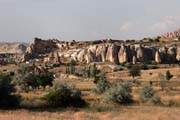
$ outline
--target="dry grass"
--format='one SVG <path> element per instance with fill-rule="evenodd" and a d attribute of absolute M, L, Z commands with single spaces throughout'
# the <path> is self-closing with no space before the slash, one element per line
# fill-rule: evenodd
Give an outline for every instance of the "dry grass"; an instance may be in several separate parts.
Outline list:
<path fill-rule="evenodd" d="M 139 77 L 137 77 L 137 79 L 143 81 L 147 81 L 151 80 L 156 81 L 158 80 L 159 74 L 160 73 L 164 75 L 165 75 L 166 71 L 169 70 L 170 70 L 170 72 L 174 77 L 170 80 L 173 81 L 179 81 L 180 79 L 180 68 L 162 68 L 162 69 L 146 70 L 142 70 L 141 72 L 141 76 Z M 127 70 L 123 70 L 125 71 L 121 71 L 110 73 L 107 74 L 108 78 L 115 79 L 130 80 L 133 78 L 129 76 L 129 71 Z"/>
<path fill-rule="evenodd" d="M 180 108 L 173 106 L 174 107 L 152 106 L 140 106 L 142 105 L 134 106 L 114 106 L 116 107 L 108 106 L 104 107 L 106 108 L 101 108 L 100 113 L 98 107 L 101 107 L 98 100 L 104 96 L 102 95 L 98 95 L 90 91 L 97 86 L 90 80 L 78 77 L 69 79 L 65 79 L 67 83 L 73 85 L 77 88 L 82 91 L 82 98 L 89 102 L 91 107 L 89 108 L 80 109 L 77 111 L 71 109 L 67 109 L 63 111 L 61 110 L 57 110 L 53 109 L 52 111 L 48 110 L 32 110 L 34 109 L 29 110 L 25 109 L 11 110 L 0 110 L 0 120 L 110 120 L 108 119 L 115 120 L 180 120 Z M 170 71 L 174 76 L 173 79 L 168 82 L 168 87 L 173 86 L 173 89 L 169 89 L 168 91 L 161 91 L 161 87 L 157 83 L 153 84 L 153 88 L 161 98 L 162 102 L 167 103 L 173 102 L 174 103 L 180 104 L 180 78 L 179 80 L 180 72 L 180 68 L 171 68 Z M 162 68 L 164 69 L 159 69 L 142 71 L 142 75 L 138 79 L 143 83 L 139 85 L 137 84 L 133 84 L 133 93 L 132 93 L 134 101 L 139 101 L 139 89 L 145 84 L 150 83 L 147 81 L 151 80 L 158 81 L 158 74 L 161 73 L 165 74 L 168 69 Z M 132 78 L 128 76 L 128 70 L 116 72 L 106 74 L 108 78 L 116 79 L 131 80 Z M 32 91 L 28 93 L 21 93 L 22 97 L 30 100 L 34 100 L 41 97 L 45 94 L 45 91 L 41 90 L 37 91 Z M 9 69 L 14 66 L 3 66 L 0 70 Z M 61 73 L 61 68 L 57 68 L 54 70 L 58 73 Z M 116 83 L 117 81 L 113 81 Z"/>
<path fill-rule="evenodd" d="M 0 111 L 0 120 L 110 120 L 108 119 L 115 120 L 179 120 L 180 118 L 180 113 L 179 115 L 180 109 L 178 108 L 167 108 L 163 107 L 147 106 L 130 106 L 128 107 L 120 107 L 118 110 L 114 111 L 95 112 L 90 110 L 84 110 L 82 109 L 78 111 L 71 110 L 65 111 L 56 111 L 52 112 L 44 111 L 38 111 L 34 112 L 34 111 L 25 110 L 7 111 Z"/>

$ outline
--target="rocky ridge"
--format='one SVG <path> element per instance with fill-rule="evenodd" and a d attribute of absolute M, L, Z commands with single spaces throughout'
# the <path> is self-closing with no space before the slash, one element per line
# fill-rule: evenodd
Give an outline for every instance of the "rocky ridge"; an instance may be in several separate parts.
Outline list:
<path fill-rule="evenodd" d="M 77 62 L 81 63 L 85 63 L 88 64 L 94 62 L 101 62 L 122 63 L 131 63 L 135 64 L 138 62 L 142 63 L 146 62 L 167 63 L 173 63 L 180 62 L 180 46 L 162 47 L 156 47 L 146 46 L 142 44 L 126 44 L 126 43 L 122 41 L 104 40 L 87 42 L 75 42 L 77 41 L 67 42 L 55 40 L 47 40 L 35 39 L 34 43 L 31 44 L 26 50 L 23 57 L 23 61 L 28 61 L 32 59 L 40 59 L 44 62 L 60 63 L 62 59 L 70 60 L 72 59 Z"/>

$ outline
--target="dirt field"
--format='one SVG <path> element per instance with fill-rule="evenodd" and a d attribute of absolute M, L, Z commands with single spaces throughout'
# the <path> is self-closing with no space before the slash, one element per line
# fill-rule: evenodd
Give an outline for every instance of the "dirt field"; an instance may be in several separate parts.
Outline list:
<path fill-rule="evenodd" d="M 154 106 L 129 106 L 125 107 L 119 107 L 118 109 L 110 110 L 99 112 L 94 110 L 88 109 L 82 109 L 75 111 L 76 110 L 56 111 L 43 111 L 23 110 L 5 111 L 0 110 L 0 120 L 111 120 L 109 119 L 114 120 L 180 120 L 180 109 L 178 108 L 157 107 Z"/>

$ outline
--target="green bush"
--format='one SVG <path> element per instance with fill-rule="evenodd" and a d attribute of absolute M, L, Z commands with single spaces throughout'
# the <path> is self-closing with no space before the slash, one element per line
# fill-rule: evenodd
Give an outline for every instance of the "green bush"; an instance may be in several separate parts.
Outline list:
<path fill-rule="evenodd" d="M 166 72 L 166 80 L 168 80 L 168 81 L 173 77 L 170 72 L 169 70 L 167 71 Z"/>
<path fill-rule="evenodd" d="M 46 87 L 47 85 L 52 86 L 52 82 L 54 79 L 54 78 L 52 73 L 47 73 L 45 74 L 40 74 L 35 76 L 35 80 L 38 84 L 38 86 Z"/>
<path fill-rule="evenodd" d="M 53 64 L 53 67 L 60 67 L 61 64 L 59 63 L 55 63 L 57 64 Z"/>
<path fill-rule="evenodd" d="M 108 90 L 107 91 L 105 94 L 105 98 L 104 101 L 106 102 L 115 103 L 124 104 L 128 104 L 133 102 L 131 94 L 132 90 L 130 84 L 131 83 L 125 82 L 123 83 L 119 83 L 113 86 Z"/>
<path fill-rule="evenodd" d="M 148 85 L 149 86 L 145 86 L 140 89 L 140 97 L 142 102 L 149 103 L 157 104 L 161 102 L 160 99 L 161 98 L 157 95 L 155 95 L 155 93 L 152 87 Z"/>
<path fill-rule="evenodd" d="M 58 82 L 54 82 L 53 87 L 49 90 L 48 94 L 45 95 L 44 99 L 47 103 L 49 106 L 54 107 L 67 107 L 71 106 L 76 107 L 83 107 L 81 106 L 85 105 L 85 101 L 81 98 L 81 93 L 80 91 L 73 88 L 64 84 Z"/>
<path fill-rule="evenodd" d="M 17 70 L 16 75 L 13 82 L 21 87 L 22 90 L 27 90 L 29 87 L 36 88 L 41 86 L 44 87 L 48 85 L 52 86 L 52 81 L 54 80 L 53 73 L 46 71 L 37 71 L 35 66 L 19 66 L 21 67 Z"/>
<path fill-rule="evenodd" d="M 94 92 L 99 93 L 97 94 L 102 94 L 103 93 L 108 89 L 109 89 L 111 85 L 110 82 L 107 81 L 104 73 L 103 73 L 99 76 L 98 76 L 95 83 L 96 83 L 96 89 L 95 87 Z"/>
<path fill-rule="evenodd" d="M 144 64 L 140 66 L 140 69 L 143 70 L 148 70 L 149 69 L 147 65 L 145 64 Z"/>
<path fill-rule="evenodd" d="M 149 66 L 149 69 L 158 69 L 158 66 L 152 65 L 154 66 Z"/>
<path fill-rule="evenodd" d="M 20 97 L 16 95 L 13 95 L 13 94 L 15 91 L 14 85 L 12 84 L 11 83 L 11 77 L 8 75 L 0 74 L 0 107 L 14 107 L 19 105 L 20 101 Z"/>
<path fill-rule="evenodd" d="M 134 80 L 134 77 L 142 75 L 141 74 L 141 72 L 139 67 L 137 66 L 133 66 L 129 71 L 129 76 L 132 76 Z"/>

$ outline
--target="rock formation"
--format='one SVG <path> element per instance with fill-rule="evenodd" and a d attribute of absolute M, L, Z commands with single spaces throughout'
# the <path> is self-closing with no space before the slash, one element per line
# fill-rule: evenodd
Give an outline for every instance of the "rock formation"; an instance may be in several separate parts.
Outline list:
<path fill-rule="evenodd" d="M 176 60 L 176 48 L 172 47 L 170 47 L 167 51 L 167 56 L 168 54 L 167 58 L 168 56 L 168 62 L 170 63 L 174 63 Z"/>
<path fill-rule="evenodd" d="M 60 58 L 65 60 L 72 59 L 77 62 L 81 63 L 85 63 L 89 64 L 93 62 L 102 62 L 123 63 L 131 63 L 135 64 L 140 62 L 154 61 L 157 63 L 174 63 L 178 61 L 180 61 L 180 48 L 176 46 L 161 47 L 157 47 L 147 46 L 139 44 L 131 44 L 123 43 L 116 41 L 115 43 L 112 39 L 110 43 L 103 41 L 92 42 L 88 41 L 82 42 L 68 42 L 53 40 L 47 40 L 35 39 L 34 43 L 31 44 L 26 50 L 26 51 L 23 56 L 23 61 L 27 61 L 33 59 L 41 59 L 45 58 L 44 61 L 50 61 L 56 63 L 61 62 Z"/>
<path fill-rule="evenodd" d="M 118 59 L 118 50 L 119 50 L 118 46 L 117 46 L 113 44 L 112 44 L 108 46 L 106 57 L 106 61 L 115 63 L 119 62 Z"/>
<path fill-rule="evenodd" d="M 170 39 L 180 37 L 180 30 L 177 30 L 173 32 L 169 32 L 160 36 L 161 38 L 166 39 Z"/>
<path fill-rule="evenodd" d="M 155 62 L 157 63 L 161 63 L 162 61 L 161 56 L 159 52 L 160 51 L 156 51 L 155 56 Z"/>
<path fill-rule="evenodd" d="M 122 45 L 119 51 L 118 56 L 119 59 L 119 63 L 127 63 L 128 61 L 128 54 L 126 49 L 125 46 Z"/>
<path fill-rule="evenodd" d="M 135 56 L 133 56 L 133 58 L 132 63 L 135 64 L 136 64 L 137 60 Z"/>
<path fill-rule="evenodd" d="M 178 61 L 179 63 L 180 61 L 180 47 L 177 48 L 177 53 L 176 58 Z"/>
<path fill-rule="evenodd" d="M 136 56 L 138 61 L 140 62 L 144 62 L 145 60 L 144 48 L 141 46 L 138 48 L 137 49 L 136 54 L 137 52 Z"/>

